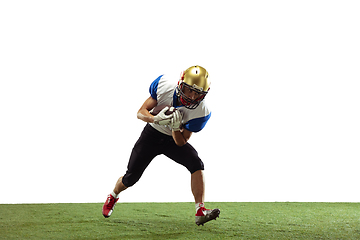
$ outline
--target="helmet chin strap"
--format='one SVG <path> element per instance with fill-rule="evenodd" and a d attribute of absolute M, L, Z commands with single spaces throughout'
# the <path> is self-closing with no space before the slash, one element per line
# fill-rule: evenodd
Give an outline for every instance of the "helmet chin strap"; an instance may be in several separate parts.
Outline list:
<path fill-rule="evenodd" d="M 190 104 L 183 98 L 183 97 L 180 92 L 181 91 L 184 89 L 179 89 L 179 91 L 177 93 L 178 101 L 179 105 L 183 105 L 186 106 Z M 185 88 L 183 87 L 185 86 L 181 85 L 180 84 L 181 88 Z M 180 80 L 178 84 L 179 84 L 181 80 Z"/>
<path fill-rule="evenodd" d="M 179 95 L 177 95 L 177 100 L 176 105 L 179 106 L 184 105 L 182 99 L 183 98 Z"/>
<path fill-rule="evenodd" d="M 190 104 L 187 103 L 189 102 L 186 102 L 182 96 L 180 96 L 180 100 L 181 104 L 185 106 Z"/>
<path fill-rule="evenodd" d="M 176 102 L 177 106 L 182 106 L 180 105 L 186 106 L 187 103 L 186 102 L 183 98 L 181 94 L 177 88 L 176 93 L 177 98 Z"/>

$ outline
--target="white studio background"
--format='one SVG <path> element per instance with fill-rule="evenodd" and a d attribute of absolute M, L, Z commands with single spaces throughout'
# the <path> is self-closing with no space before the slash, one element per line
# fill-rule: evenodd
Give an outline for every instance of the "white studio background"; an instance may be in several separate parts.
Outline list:
<path fill-rule="evenodd" d="M 147 97 L 150 83 L 162 73 L 174 74 L 176 82 L 181 71 L 192 65 L 201 65 L 209 71 L 213 83 L 207 99 L 212 108 L 212 117 L 204 130 L 192 136 L 190 142 L 198 151 L 205 164 L 206 201 L 360 201 L 358 163 L 360 159 L 360 56 L 360 10 L 358 1 L 193 1 L 1 1 L 0 9 L 0 203 L 97 202 L 104 202 L 118 178 L 125 173 L 130 152 L 144 125 L 136 116 L 136 112 Z M 158 157 L 151 164 L 137 184 L 123 193 L 120 202 L 191 202 L 190 177 L 186 169 L 164 157 Z"/>

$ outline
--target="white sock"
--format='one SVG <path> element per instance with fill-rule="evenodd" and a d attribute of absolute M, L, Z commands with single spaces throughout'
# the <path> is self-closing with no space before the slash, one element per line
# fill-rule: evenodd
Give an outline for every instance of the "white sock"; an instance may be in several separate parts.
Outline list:
<path fill-rule="evenodd" d="M 119 194 L 115 194 L 113 191 L 111 194 L 114 198 L 118 198 Z"/>
<path fill-rule="evenodd" d="M 202 207 L 204 207 L 204 203 L 195 203 L 195 206 L 196 212 Z"/>

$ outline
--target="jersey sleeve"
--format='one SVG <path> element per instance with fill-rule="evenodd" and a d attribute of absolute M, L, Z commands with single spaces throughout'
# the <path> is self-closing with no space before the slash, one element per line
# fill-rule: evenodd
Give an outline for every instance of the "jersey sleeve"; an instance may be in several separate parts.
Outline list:
<path fill-rule="evenodd" d="M 203 129 L 210 118 L 211 117 L 211 113 L 207 114 L 209 115 L 203 117 L 192 119 L 186 123 L 185 123 L 183 127 L 187 130 L 193 132 L 198 132 L 202 130 Z"/>
<path fill-rule="evenodd" d="M 153 99 L 157 100 L 157 93 L 158 85 L 160 80 L 163 75 L 160 76 L 152 82 L 149 88 L 149 90 L 150 94 Z"/>

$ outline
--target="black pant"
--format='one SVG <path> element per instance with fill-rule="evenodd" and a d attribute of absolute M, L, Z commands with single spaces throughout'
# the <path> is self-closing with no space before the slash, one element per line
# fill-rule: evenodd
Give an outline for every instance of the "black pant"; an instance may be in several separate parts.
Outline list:
<path fill-rule="evenodd" d="M 176 145 L 172 137 L 158 131 L 148 124 L 147 124 L 141 134 L 141 135 L 133 148 L 128 165 L 127 171 L 122 180 L 123 184 L 127 187 L 134 185 L 139 180 L 143 173 L 154 157 L 158 155 L 163 154 L 178 163 L 184 166 L 192 173 L 193 173 L 199 170 L 204 170 L 204 166 L 203 163 L 199 157 L 197 151 L 188 143 L 180 147 L 181 146 Z"/>

